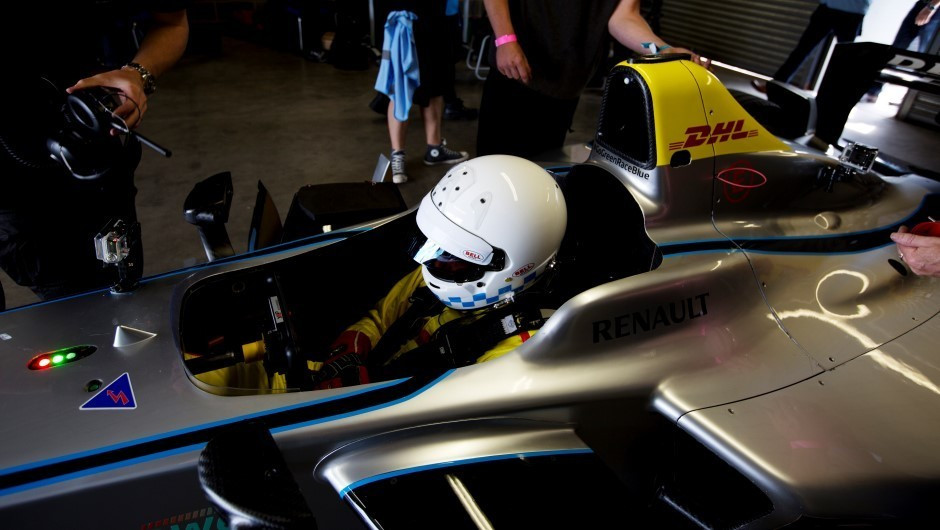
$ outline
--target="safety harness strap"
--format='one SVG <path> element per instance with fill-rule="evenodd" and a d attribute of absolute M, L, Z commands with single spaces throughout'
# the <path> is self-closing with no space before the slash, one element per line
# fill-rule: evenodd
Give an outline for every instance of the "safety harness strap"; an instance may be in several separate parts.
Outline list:
<path fill-rule="evenodd" d="M 386 364 L 391 357 L 395 355 L 405 342 L 417 335 L 428 317 L 442 312 L 445 306 L 431 291 L 427 286 L 417 288 L 409 298 L 410 306 L 401 316 L 392 323 L 369 354 L 368 363 L 370 370 L 376 369 Z"/>
<path fill-rule="evenodd" d="M 387 379 L 409 375 L 423 370 L 460 367 L 472 364 L 486 352 L 492 349 L 501 341 L 525 331 L 539 329 L 545 322 L 540 310 L 534 305 L 518 298 L 514 302 L 502 307 L 490 309 L 483 314 L 473 314 L 448 322 L 439 328 L 429 342 L 403 353 L 389 364 L 377 367 Z"/>

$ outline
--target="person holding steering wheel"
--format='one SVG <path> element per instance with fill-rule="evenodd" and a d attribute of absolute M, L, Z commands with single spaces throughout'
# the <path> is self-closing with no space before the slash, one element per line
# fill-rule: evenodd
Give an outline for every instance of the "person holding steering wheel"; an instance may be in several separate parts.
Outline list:
<path fill-rule="evenodd" d="M 509 155 L 490 155 L 455 165 L 423 199 L 417 211 L 417 225 L 420 233 L 407 251 L 420 266 L 400 280 L 364 317 L 347 328 L 334 342 L 327 360 L 314 364 L 314 386 L 320 390 L 405 376 L 425 370 L 455 368 L 500 357 L 529 339 L 544 322 L 542 308 L 529 298 L 531 286 L 539 284 L 553 264 L 566 229 L 567 217 L 566 203 L 558 184 L 544 169 L 529 161 Z"/>

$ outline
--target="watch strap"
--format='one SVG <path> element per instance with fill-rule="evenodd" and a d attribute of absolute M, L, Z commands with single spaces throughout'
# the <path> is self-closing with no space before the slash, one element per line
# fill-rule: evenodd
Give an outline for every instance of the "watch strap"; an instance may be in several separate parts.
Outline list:
<path fill-rule="evenodd" d="M 155 90 L 155 79 L 148 69 L 140 64 L 135 62 L 129 62 L 121 68 L 126 68 L 135 70 L 141 77 L 143 84 L 144 93 L 148 95 L 152 94 Z"/>

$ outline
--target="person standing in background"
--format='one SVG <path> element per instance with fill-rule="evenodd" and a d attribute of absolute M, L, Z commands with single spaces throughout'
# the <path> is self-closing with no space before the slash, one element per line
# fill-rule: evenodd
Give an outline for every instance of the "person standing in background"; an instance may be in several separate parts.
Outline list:
<path fill-rule="evenodd" d="M 940 6 L 940 0 L 918 0 L 912 7 L 901 24 L 892 46 L 903 49 L 908 49 L 915 39 L 918 39 L 918 46 L 916 50 L 921 53 L 926 53 L 940 25 L 940 16 L 937 15 L 937 11 Z"/>
<path fill-rule="evenodd" d="M 831 35 L 835 36 L 837 42 L 853 42 L 860 33 L 863 20 L 871 4 L 871 0 L 820 0 L 797 44 L 773 76 L 774 80 L 789 83 L 795 73 L 817 45 Z M 762 93 L 766 92 L 766 83 L 762 80 L 754 80 L 751 85 Z"/>
<path fill-rule="evenodd" d="M 56 133 L 56 120 L 62 120 L 61 103 L 66 93 L 73 95 L 93 87 L 114 87 L 121 103 L 113 112 L 131 128 L 139 126 L 147 111 L 150 95 L 155 90 L 156 80 L 183 55 L 188 39 L 187 1 L 170 2 L 77 0 L 53 5 L 33 2 L 16 2 L 7 7 L 8 19 L 16 22 L 0 36 L 6 54 L 4 67 L 11 77 L 0 88 L 3 104 L 0 108 L 0 187 L 0 266 L 17 284 L 29 287 L 44 300 L 111 285 L 113 279 L 96 258 L 92 239 L 111 218 L 120 218 L 129 224 L 136 222 L 134 172 L 140 159 L 140 143 L 129 137 L 114 156 L 106 161 L 110 169 L 99 177 L 76 178 L 66 167 L 50 162 L 47 140 Z M 138 28 L 144 28 L 143 38 L 139 39 Z"/>
<path fill-rule="evenodd" d="M 484 85 L 479 118 L 477 154 L 509 154 L 528 158 L 562 147 L 582 91 L 603 59 L 603 53 L 608 33 L 630 50 L 637 53 L 689 53 L 696 62 L 703 63 L 702 59 L 687 49 L 671 47 L 653 32 L 640 13 L 640 0 L 485 0 L 485 7 L 495 35 L 495 50 L 490 61 L 492 67 Z"/>
<path fill-rule="evenodd" d="M 444 107 L 444 95 L 449 87 L 453 88 L 455 71 L 453 61 L 452 36 L 446 23 L 446 0 L 399 0 L 392 2 L 386 25 L 382 64 L 375 88 L 392 99 L 387 109 L 387 122 L 391 145 L 391 162 L 393 182 L 401 184 L 408 180 L 405 168 L 405 141 L 411 102 L 420 106 L 427 146 L 424 158 L 425 165 L 452 164 L 468 159 L 468 153 L 450 149 L 442 135 L 442 123 Z"/>
<path fill-rule="evenodd" d="M 917 52 L 926 54 L 940 23 L 940 16 L 936 16 L 936 12 L 940 4 L 940 0 L 918 0 L 911 8 L 899 28 L 891 46 L 905 50 L 909 49 L 914 40 L 918 40 Z M 867 102 L 872 103 L 876 102 L 884 86 L 882 82 L 876 81 L 862 99 Z"/>

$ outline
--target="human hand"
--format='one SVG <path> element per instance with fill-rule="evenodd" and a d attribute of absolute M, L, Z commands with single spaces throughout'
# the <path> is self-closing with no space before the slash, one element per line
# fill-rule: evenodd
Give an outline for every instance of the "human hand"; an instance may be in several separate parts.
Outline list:
<path fill-rule="evenodd" d="M 510 42 L 497 47 L 496 51 L 497 67 L 500 72 L 508 78 L 518 80 L 527 85 L 531 78 L 531 69 L 524 53 L 520 45 L 516 42 Z"/>
<path fill-rule="evenodd" d="M 702 66 L 707 69 L 710 69 L 711 65 L 711 60 L 703 57 L 685 48 L 677 47 L 669 47 L 664 53 L 670 54 L 671 53 L 682 53 L 691 55 L 693 62 Z"/>
<path fill-rule="evenodd" d="M 922 26 L 927 24 L 935 13 L 936 8 L 932 8 L 930 4 L 929 4 L 921 10 L 918 14 L 915 19 L 915 24 L 918 26 Z"/>
<path fill-rule="evenodd" d="M 915 274 L 925 276 L 940 277 L 940 237 L 924 235 L 916 235 L 910 232 L 907 227 L 901 226 L 898 232 L 890 234 L 891 239 L 896 243 L 899 256 L 911 269 Z"/>
<path fill-rule="evenodd" d="M 321 368 L 312 375 L 315 389 L 326 389 L 352 386 L 369 383 L 370 379 L 367 368 L 361 357 L 354 353 L 342 353 L 329 358 Z"/>
<path fill-rule="evenodd" d="M 356 330 L 346 330 L 332 343 L 328 358 L 320 369 L 312 375 L 315 388 L 320 389 L 336 388 L 368 383 L 370 380 L 367 368 L 364 361 L 371 349 L 371 342 L 366 334 Z"/>
<path fill-rule="evenodd" d="M 129 128 L 136 128 L 141 122 L 143 116 L 147 109 L 147 98 L 143 86 L 143 80 L 137 71 L 129 69 L 120 69 L 105 72 L 80 80 L 74 85 L 66 89 L 66 93 L 72 93 L 76 91 L 96 86 L 105 86 L 118 89 L 122 93 L 120 106 L 115 109 L 115 114 L 124 120 Z M 118 131 L 112 130 L 111 135 L 117 135 Z"/>

